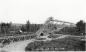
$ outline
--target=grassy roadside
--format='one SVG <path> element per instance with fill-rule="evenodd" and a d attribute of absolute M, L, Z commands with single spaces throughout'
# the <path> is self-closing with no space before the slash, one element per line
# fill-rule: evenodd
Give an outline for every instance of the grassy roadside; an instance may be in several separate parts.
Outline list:
<path fill-rule="evenodd" d="M 25 51 L 85 51 L 85 41 L 81 41 L 80 39 L 73 37 L 65 37 L 67 38 L 60 39 L 56 40 L 58 39 L 54 40 L 48 41 L 43 42 L 45 41 L 36 41 L 29 44 L 27 46 L 25 49 Z"/>

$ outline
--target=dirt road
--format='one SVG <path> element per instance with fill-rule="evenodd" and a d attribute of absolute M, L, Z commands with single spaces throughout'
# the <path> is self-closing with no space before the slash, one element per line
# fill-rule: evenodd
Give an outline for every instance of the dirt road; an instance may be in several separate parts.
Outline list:
<path fill-rule="evenodd" d="M 24 50 L 28 43 L 30 43 L 34 41 L 32 40 L 24 40 L 26 41 L 21 41 L 12 43 L 0 49 L 3 50 L 4 50 L 8 52 L 25 52 L 25 50 Z"/>

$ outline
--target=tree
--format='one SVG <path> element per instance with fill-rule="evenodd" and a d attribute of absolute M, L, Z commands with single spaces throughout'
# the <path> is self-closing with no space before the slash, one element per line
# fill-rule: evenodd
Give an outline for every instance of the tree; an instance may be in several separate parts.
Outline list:
<path fill-rule="evenodd" d="M 26 24 L 26 27 L 27 31 L 30 31 L 30 24 L 29 19 Z"/>
<path fill-rule="evenodd" d="M 80 21 L 76 23 L 77 28 L 79 33 L 81 34 L 85 34 L 85 25 L 86 23 L 83 22 L 83 20 L 80 20 Z"/>

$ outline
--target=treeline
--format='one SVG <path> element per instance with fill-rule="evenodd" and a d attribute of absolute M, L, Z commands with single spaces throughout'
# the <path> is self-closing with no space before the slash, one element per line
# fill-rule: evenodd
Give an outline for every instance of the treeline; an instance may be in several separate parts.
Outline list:
<path fill-rule="evenodd" d="M 25 32 L 35 32 L 43 25 L 41 24 L 25 24 L 27 25 L 23 25 L 21 28 L 22 31 Z"/>
<path fill-rule="evenodd" d="M 21 27 L 21 30 L 24 32 L 35 32 L 44 24 L 31 24 L 29 21 L 29 19 L 26 24 Z"/>
<path fill-rule="evenodd" d="M 1 23 L 0 26 L 0 35 L 3 34 L 20 34 L 24 32 L 29 33 L 29 32 L 33 32 L 33 33 L 37 31 L 43 24 L 31 24 L 29 21 L 29 19 L 26 24 L 18 25 L 17 23 L 16 25 L 11 23 Z"/>
<path fill-rule="evenodd" d="M 0 26 L 0 33 L 6 33 L 4 34 L 9 33 L 11 26 L 11 24 L 9 23 L 1 23 Z"/>
<path fill-rule="evenodd" d="M 85 35 L 85 26 L 86 28 L 85 24 L 86 24 L 83 20 L 80 20 L 80 21 L 76 23 L 76 27 L 65 27 L 58 32 L 54 32 L 57 33 L 61 34 L 65 34 L 78 35 Z"/>

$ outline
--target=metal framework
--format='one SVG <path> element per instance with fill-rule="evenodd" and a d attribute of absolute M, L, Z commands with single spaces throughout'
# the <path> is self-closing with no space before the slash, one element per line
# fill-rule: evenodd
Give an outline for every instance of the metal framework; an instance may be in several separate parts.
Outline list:
<path fill-rule="evenodd" d="M 49 25 L 47 24 L 58 24 L 59 22 L 59 25 L 66 25 L 70 27 L 74 27 L 77 26 L 73 23 L 63 21 L 59 20 L 50 20 L 46 22 L 45 22 L 43 26 L 36 32 L 36 33 L 39 37 L 42 32 L 43 34 L 43 31 L 47 28 L 45 27 Z"/>

